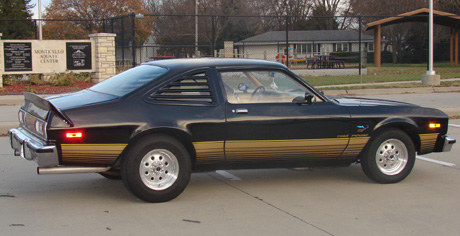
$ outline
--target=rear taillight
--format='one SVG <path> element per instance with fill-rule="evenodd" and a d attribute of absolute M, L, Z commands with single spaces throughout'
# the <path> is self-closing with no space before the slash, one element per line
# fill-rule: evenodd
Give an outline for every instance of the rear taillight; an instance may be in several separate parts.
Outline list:
<path fill-rule="evenodd" d="M 26 115 L 25 111 L 21 110 L 19 110 L 18 115 L 18 119 L 20 123 L 20 124 L 24 124 L 25 122 L 25 115 Z"/>
<path fill-rule="evenodd" d="M 67 137 L 65 138 L 72 139 L 81 138 L 83 137 L 83 133 L 81 132 L 66 132 L 65 136 Z"/>
<path fill-rule="evenodd" d="M 35 131 L 39 134 L 46 137 L 46 124 L 45 122 L 40 120 L 36 120 L 35 123 Z"/>

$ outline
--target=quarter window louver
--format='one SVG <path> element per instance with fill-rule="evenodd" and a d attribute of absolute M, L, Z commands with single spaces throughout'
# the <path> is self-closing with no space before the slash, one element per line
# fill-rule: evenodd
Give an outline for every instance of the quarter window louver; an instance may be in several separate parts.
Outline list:
<path fill-rule="evenodd" d="M 190 104 L 213 104 L 213 98 L 208 78 L 202 73 L 197 75 L 183 77 L 165 86 L 157 91 L 151 95 L 151 98 L 158 102 L 168 102 Z"/>

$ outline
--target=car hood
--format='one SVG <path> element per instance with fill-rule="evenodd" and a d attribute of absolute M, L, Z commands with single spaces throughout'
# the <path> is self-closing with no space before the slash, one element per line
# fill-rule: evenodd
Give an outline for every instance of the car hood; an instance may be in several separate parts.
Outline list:
<path fill-rule="evenodd" d="M 60 110 L 64 110 L 95 104 L 105 102 L 118 99 L 119 97 L 113 95 L 101 93 L 87 89 L 76 92 L 52 96 L 46 98 L 53 106 Z"/>
<path fill-rule="evenodd" d="M 418 107 L 418 106 L 413 104 L 395 101 L 388 100 L 372 99 L 367 98 L 349 97 L 344 97 L 328 96 L 328 98 L 334 101 L 343 106 L 405 106 Z"/>

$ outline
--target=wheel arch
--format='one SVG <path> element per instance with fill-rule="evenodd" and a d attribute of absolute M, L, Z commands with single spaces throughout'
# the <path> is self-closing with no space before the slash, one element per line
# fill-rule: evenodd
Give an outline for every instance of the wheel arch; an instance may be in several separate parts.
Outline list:
<path fill-rule="evenodd" d="M 421 141 L 419 135 L 419 127 L 412 119 L 401 117 L 396 117 L 394 118 L 389 118 L 382 121 L 377 124 L 374 128 L 371 134 L 371 137 L 374 137 L 386 130 L 391 129 L 397 129 L 402 131 L 408 135 L 412 141 L 415 147 L 416 152 L 420 151 L 421 143 Z"/>
<path fill-rule="evenodd" d="M 192 142 L 190 134 L 178 129 L 170 128 L 156 128 L 154 129 L 150 129 L 142 132 L 132 137 L 129 142 L 127 146 L 117 160 L 114 165 L 115 168 L 119 168 L 122 160 L 127 154 L 132 147 L 140 140 L 146 137 L 157 135 L 162 135 L 169 136 L 177 140 L 184 145 L 190 156 L 192 164 L 192 169 L 194 165 L 196 160 L 196 152 Z"/>

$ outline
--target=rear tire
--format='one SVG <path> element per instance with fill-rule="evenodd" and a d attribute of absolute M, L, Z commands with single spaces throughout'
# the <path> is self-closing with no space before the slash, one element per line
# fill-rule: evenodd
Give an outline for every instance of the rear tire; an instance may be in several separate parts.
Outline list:
<path fill-rule="evenodd" d="M 361 155 L 361 166 L 365 174 L 372 180 L 379 183 L 396 183 L 402 181 L 410 174 L 415 162 L 415 148 L 413 143 L 409 136 L 400 130 L 394 129 L 390 129 L 385 131 L 384 131 L 371 139 Z"/>
<path fill-rule="evenodd" d="M 164 135 L 156 135 L 141 140 L 130 149 L 127 156 L 123 159 L 121 169 L 121 176 L 124 184 L 128 190 L 140 199 L 149 202 L 163 202 L 171 200 L 178 196 L 185 188 L 189 182 L 191 174 L 191 162 L 189 153 L 181 143 L 172 137 Z"/>

